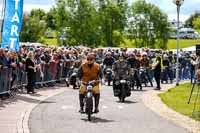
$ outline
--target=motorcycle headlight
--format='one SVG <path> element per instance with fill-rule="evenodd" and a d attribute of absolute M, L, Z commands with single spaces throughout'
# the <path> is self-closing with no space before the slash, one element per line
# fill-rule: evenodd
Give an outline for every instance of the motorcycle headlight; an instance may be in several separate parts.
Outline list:
<path fill-rule="evenodd" d="M 124 84 L 125 82 L 126 84 L 126 80 L 120 80 L 120 83 Z"/>
<path fill-rule="evenodd" d="M 90 92 L 88 92 L 86 96 L 88 97 L 86 98 L 91 98 L 92 97 L 92 93 Z"/>

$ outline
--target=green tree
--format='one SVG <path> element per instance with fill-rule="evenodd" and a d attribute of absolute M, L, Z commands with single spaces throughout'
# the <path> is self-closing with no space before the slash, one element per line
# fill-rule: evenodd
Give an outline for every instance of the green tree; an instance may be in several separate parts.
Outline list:
<path fill-rule="evenodd" d="M 127 21 L 126 14 L 128 6 L 127 1 L 125 0 L 118 0 L 114 2 L 115 1 L 105 1 L 101 0 L 99 4 L 100 10 L 99 8 L 99 12 L 101 24 L 100 24 L 102 28 L 103 37 L 105 41 L 104 47 L 105 46 L 119 46 L 120 42 L 117 42 L 115 39 L 114 31 L 119 31 L 121 36 L 123 31 L 126 24 L 126 19 Z M 116 38 L 117 40 L 119 39 L 117 38 Z"/>
<path fill-rule="evenodd" d="M 40 20 L 45 20 L 46 14 L 44 10 L 42 9 L 32 9 L 30 13 L 30 17 L 36 18 L 36 17 Z"/>
<path fill-rule="evenodd" d="M 56 9 L 55 8 L 51 8 L 49 12 L 46 13 L 46 19 L 45 19 L 47 26 L 47 28 L 50 28 L 54 30 L 56 29 Z"/>
<path fill-rule="evenodd" d="M 74 38 L 78 44 L 91 45 L 95 45 L 95 44 L 97 37 L 97 32 L 96 32 L 98 29 L 97 21 L 98 21 L 97 17 L 98 17 L 95 7 L 93 6 L 91 1 L 89 0 L 81 0 L 76 3 L 77 4 L 75 7 L 72 3 L 73 6 L 71 6 L 73 12 L 72 12 L 70 20 L 71 22 L 70 21 L 71 34 L 72 38 Z M 74 6 L 76 9 L 73 9 Z"/>
<path fill-rule="evenodd" d="M 152 48 L 156 47 L 156 45 L 160 47 L 158 48 L 166 49 L 167 47 L 167 43 L 169 36 L 170 31 L 169 28 L 170 25 L 167 20 L 167 15 L 161 12 L 159 8 L 152 4 L 148 3 L 147 3 L 143 0 L 139 0 L 132 4 L 129 15 L 129 19 L 127 28 L 128 34 L 130 39 L 134 39 L 135 41 L 136 47 L 148 47 Z"/>
<path fill-rule="evenodd" d="M 198 17 L 193 20 L 193 24 L 195 29 L 200 29 L 200 16 Z"/>
<path fill-rule="evenodd" d="M 185 26 L 187 27 L 194 28 L 194 26 L 193 22 L 196 18 L 200 17 L 200 13 L 194 13 L 196 14 L 192 14 L 185 22 Z"/>
<path fill-rule="evenodd" d="M 44 34 L 46 26 L 46 24 L 44 20 L 40 20 L 39 17 L 32 16 L 32 18 L 30 14 L 24 14 L 23 18 L 23 22 L 22 29 L 20 35 L 20 41 L 25 42 L 38 42 L 40 39 Z"/>

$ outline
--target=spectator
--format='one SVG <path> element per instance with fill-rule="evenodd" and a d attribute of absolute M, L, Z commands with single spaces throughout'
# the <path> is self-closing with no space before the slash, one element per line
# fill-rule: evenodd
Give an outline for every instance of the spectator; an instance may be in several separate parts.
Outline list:
<path fill-rule="evenodd" d="M 26 61 L 26 69 L 28 81 L 27 88 L 27 93 L 29 94 L 30 92 L 35 93 L 34 88 L 35 81 L 35 77 L 36 69 L 34 59 L 34 55 L 32 51 L 31 50 L 28 54 Z"/>

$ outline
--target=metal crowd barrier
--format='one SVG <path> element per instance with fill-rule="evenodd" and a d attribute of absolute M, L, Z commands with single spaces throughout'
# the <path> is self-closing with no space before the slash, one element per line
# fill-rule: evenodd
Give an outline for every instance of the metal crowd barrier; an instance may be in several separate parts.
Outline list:
<path fill-rule="evenodd" d="M 10 89 L 9 90 L 10 86 L 10 82 L 11 84 L 10 79 L 10 74 L 11 70 L 7 67 L 3 67 L 2 69 L 1 67 L 0 74 L 0 94 L 2 94 L 9 93 Z"/>
<path fill-rule="evenodd" d="M 15 95 L 17 93 L 13 93 L 13 91 L 17 92 L 20 90 L 24 91 L 22 90 L 26 87 L 27 83 L 27 74 L 25 68 L 25 64 L 21 65 L 23 66 L 18 66 L 15 68 L 3 67 L 0 71 L 0 94 L 11 93 L 11 95 Z M 43 64 L 43 63 L 36 65 L 38 66 L 36 70 L 35 79 L 35 85 L 41 87 L 46 86 L 50 86 L 56 83 L 56 82 L 60 82 L 64 80 L 66 78 L 67 74 L 65 69 L 66 62 L 61 62 L 57 63 L 55 62 L 51 62 L 48 64 Z"/>

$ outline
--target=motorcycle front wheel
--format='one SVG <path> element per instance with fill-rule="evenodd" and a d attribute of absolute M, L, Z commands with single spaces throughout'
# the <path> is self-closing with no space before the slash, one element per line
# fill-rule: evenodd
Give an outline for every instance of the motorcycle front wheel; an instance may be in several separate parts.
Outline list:
<path fill-rule="evenodd" d="M 87 98 L 86 101 L 86 113 L 88 116 L 88 121 L 91 121 L 91 117 L 93 108 L 93 102 L 92 98 Z"/>

